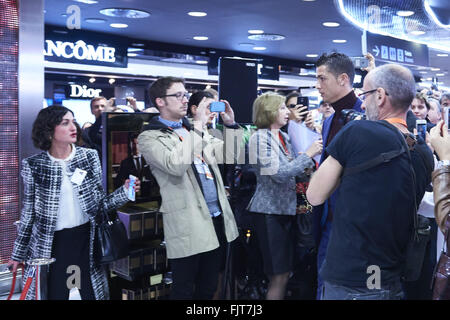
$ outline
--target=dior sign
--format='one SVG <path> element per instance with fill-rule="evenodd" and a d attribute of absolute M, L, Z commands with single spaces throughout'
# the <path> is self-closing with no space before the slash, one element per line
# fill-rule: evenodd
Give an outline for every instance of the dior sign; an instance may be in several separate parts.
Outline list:
<path fill-rule="evenodd" d="M 71 84 L 73 85 L 70 85 L 71 90 L 70 93 L 70 97 L 75 98 L 80 98 L 78 97 L 87 98 L 92 98 L 97 97 L 99 96 L 102 89 L 95 89 L 89 88 L 88 89 L 86 85 L 80 86 L 82 85 Z"/>

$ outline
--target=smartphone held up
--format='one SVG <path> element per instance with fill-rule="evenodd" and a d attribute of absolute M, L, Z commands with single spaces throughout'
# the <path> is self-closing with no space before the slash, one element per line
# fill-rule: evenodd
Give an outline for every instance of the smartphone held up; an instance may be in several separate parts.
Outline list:
<path fill-rule="evenodd" d="M 427 124 L 426 120 L 422 120 L 418 119 L 417 121 L 416 119 L 416 124 L 417 136 L 423 137 L 422 138 L 425 142 L 426 140 Z"/>

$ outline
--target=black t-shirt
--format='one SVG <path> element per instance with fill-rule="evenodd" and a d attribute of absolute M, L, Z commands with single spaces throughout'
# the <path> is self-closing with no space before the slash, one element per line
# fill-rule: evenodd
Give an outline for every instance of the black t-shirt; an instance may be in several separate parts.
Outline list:
<path fill-rule="evenodd" d="M 413 231 L 413 216 L 414 196 L 412 171 L 407 153 L 404 153 L 390 161 L 361 172 L 345 176 L 341 180 L 337 200 L 332 229 L 324 265 L 320 273 L 325 281 L 348 286 L 366 287 L 366 283 L 372 272 L 368 272 L 368 267 L 375 265 L 381 269 L 381 284 L 398 280 L 401 275 L 405 257 L 405 249 Z M 376 121 L 353 121 L 343 128 L 327 148 L 327 152 L 341 164 L 343 168 L 349 168 L 368 161 L 381 154 L 402 148 L 401 136 Z"/>

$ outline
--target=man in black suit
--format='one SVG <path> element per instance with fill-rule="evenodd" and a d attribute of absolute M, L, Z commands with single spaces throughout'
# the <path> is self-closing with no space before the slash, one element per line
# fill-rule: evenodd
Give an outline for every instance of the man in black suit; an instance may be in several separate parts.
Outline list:
<path fill-rule="evenodd" d="M 155 192 L 151 192 L 151 188 L 158 188 L 158 186 L 155 179 L 151 173 L 149 165 L 146 162 L 144 158 L 139 151 L 137 145 L 137 135 L 133 135 L 131 139 L 131 156 L 121 161 L 121 162 L 118 174 L 115 180 L 115 186 L 123 185 L 124 181 L 129 178 L 130 174 L 134 176 L 138 177 L 141 182 L 141 191 L 135 195 L 138 198 L 150 197 Z"/>

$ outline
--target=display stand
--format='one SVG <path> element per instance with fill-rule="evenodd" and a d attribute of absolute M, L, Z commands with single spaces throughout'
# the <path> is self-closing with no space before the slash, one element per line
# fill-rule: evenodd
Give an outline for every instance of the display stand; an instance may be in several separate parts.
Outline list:
<path fill-rule="evenodd" d="M 158 114 L 144 113 L 102 113 L 102 154 L 103 182 L 106 190 L 110 193 L 122 185 L 130 173 L 141 180 L 141 191 L 136 194 L 136 201 L 128 203 L 117 210 L 117 216 L 125 225 L 129 242 L 130 252 L 128 256 L 110 264 L 109 270 L 110 299 L 115 300 L 156 300 L 167 299 L 170 293 L 171 279 L 164 240 L 162 214 L 158 210 L 161 204 L 158 184 L 152 175 L 150 168 L 139 154 L 136 141 L 138 136 L 151 118 Z"/>

